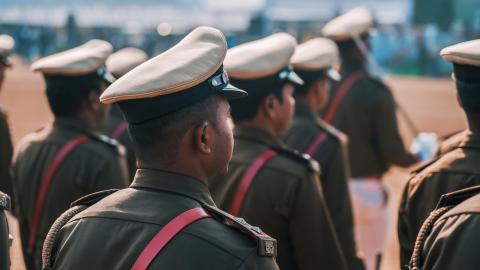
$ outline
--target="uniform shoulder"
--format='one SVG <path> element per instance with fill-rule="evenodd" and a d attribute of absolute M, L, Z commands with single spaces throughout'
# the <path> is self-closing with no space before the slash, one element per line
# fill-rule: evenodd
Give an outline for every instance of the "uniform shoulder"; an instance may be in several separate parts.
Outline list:
<path fill-rule="evenodd" d="M 101 134 L 89 134 L 89 143 L 86 144 L 89 149 L 94 152 L 105 157 L 113 155 L 124 156 L 125 154 L 125 150 L 124 146 L 120 144 L 117 140 L 108 137 L 108 136 Z"/>
<path fill-rule="evenodd" d="M 319 124 L 322 130 L 326 132 L 329 136 L 329 137 L 334 139 L 337 141 L 344 143 L 346 143 L 348 139 L 347 135 L 339 130 L 333 126 L 323 121 L 322 120 Z"/>
<path fill-rule="evenodd" d="M 215 220 L 221 223 L 225 229 L 233 229 L 238 236 L 239 232 L 241 238 L 247 238 L 254 241 L 256 248 L 256 252 L 258 256 L 265 257 L 276 257 L 277 251 L 277 241 L 273 238 L 263 232 L 259 227 L 253 226 L 249 224 L 242 218 L 233 216 L 228 213 L 221 210 L 215 207 L 206 204 L 202 206 Z"/>
<path fill-rule="evenodd" d="M 296 171 L 298 170 L 294 167 L 295 165 L 300 166 L 312 172 L 319 173 L 321 172 L 320 166 L 318 162 L 313 159 L 307 154 L 299 152 L 299 151 L 281 147 L 271 147 L 271 150 L 275 151 L 278 155 L 284 162 L 289 163 L 290 166 L 282 166 L 285 164 L 280 164 L 282 168 L 288 170 L 291 168 L 292 171 Z"/>
<path fill-rule="evenodd" d="M 444 207 L 451 207 L 459 205 L 469 200 L 469 199 L 477 197 L 476 201 L 480 202 L 480 197 L 475 195 L 480 194 L 480 185 L 476 185 L 478 186 L 475 186 L 459 190 L 442 195 L 438 203 L 436 208 L 438 209 Z M 480 204 L 476 204 L 477 209 L 480 210 Z"/>

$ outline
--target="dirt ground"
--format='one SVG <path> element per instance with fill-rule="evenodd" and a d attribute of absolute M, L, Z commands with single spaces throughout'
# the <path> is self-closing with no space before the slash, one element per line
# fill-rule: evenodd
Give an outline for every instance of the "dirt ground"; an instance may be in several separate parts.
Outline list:
<path fill-rule="evenodd" d="M 425 132 L 434 132 L 441 136 L 463 129 L 466 125 L 464 116 L 456 102 L 454 84 L 450 78 L 439 79 L 401 77 L 392 77 L 385 79 L 393 91 L 398 103 L 413 122 L 416 129 Z M 15 67 L 7 72 L 5 83 L 0 94 L 0 105 L 8 112 L 10 125 L 14 143 L 26 134 L 39 128 L 52 119 L 52 115 L 49 111 L 46 98 L 44 94 L 44 84 L 40 75 L 31 73 L 27 67 L 16 61 Z M 392 168 L 384 180 L 390 195 L 389 207 L 391 214 L 389 236 L 382 266 L 382 270 L 398 270 L 398 249 L 395 230 L 396 222 L 396 214 L 400 193 L 408 175 L 409 169 Z M 399 114 L 399 124 L 405 144 L 409 146 L 414 134 L 407 124 L 403 114 Z M 21 265 L 12 265 L 12 269 L 22 269 Z"/>

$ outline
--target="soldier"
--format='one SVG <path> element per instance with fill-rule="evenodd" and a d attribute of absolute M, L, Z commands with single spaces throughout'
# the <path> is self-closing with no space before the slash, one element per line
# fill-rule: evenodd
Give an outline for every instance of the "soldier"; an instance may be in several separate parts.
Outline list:
<path fill-rule="evenodd" d="M 295 71 L 304 80 L 304 85 L 296 87 L 294 94 L 295 98 L 295 113 L 292 125 L 284 137 L 285 140 L 290 147 L 306 153 L 319 162 L 322 169 L 321 182 L 327 205 L 332 216 L 332 220 L 338 236 L 339 241 L 350 269 L 363 269 L 363 264 L 357 255 L 353 229 L 353 221 L 348 183 L 350 177 L 346 151 L 346 136 L 332 126 L 324 122 L 318 115 L 328 99 L 330 88 L 330 80 L 338 81 L 341 76 L 331 67 L 339 62 L 338 48 L 333 41 L 323 38 L 316 38 L 297 46 L 291 60 L 292 65 Z"/>
<path fill-rule="evenodd" d="M 406 151 L 398 129 L 396 115 L 396 103 L 390 90 L 381 80 L 370 75 L 366 68 L 369 48 L 368 34 L 373 24 L 373 19 L 369 10 L 362 8 L 356 8 L 330 21 L 322 30 L 324 35 L 334 40 L 339 47 L 342 64 L 341 69 L 342 80 L 332 86 L 332 97 L 324 110 L 324 121 L 332 124 L 343 132 L 349 137 L 348 150 L 352 178 L 350 182 L 357 242 L 366 259 L 367 269 L 373 269 L 376 258 L 383 250 L 386 234 L 388 213 L 385 192 L 382 183 L 382 175 L 393 165 L 405 167 L 415 164 L 418 160 L 417 156 Z"/>
<path fill-rule="evenodd" d="M 19 220 L 23 248 L 25 252 L 28 269 L 40 269 L 42 244 L 51 225 L 60 214 L 67 209 L 72 201 L 92 192 L 110 188 L 120 188 L 128 185 L 124 155 L 116 142 L 94 132 L 100 128 L 108 113 L 108 106 L 101 104 L 97 99 L 114 78 L 105 71 L 104 64 L 113 49 L 107 41 L 93 40 L 79 47 L 40 59 L 32 65 L 31 69 L 42 73 L 46 82 L 46 92 L 49 104 L 54 116 L 54 122 L 42 129 L 26 136 L 19 142 L 15 155 L 13 168 L 14 176 L 14 187 L 18 195 L 16 213 Z"/>
<path fill-rule="evenodd" d="M 468 270 L 476 270 L 480 264 L 480 258 L 477 253 L 480 248 L 480 187 L 479 185 L 453 192 L 442 196 L 436 208 L 425 221 L 422 226 L 416 241 L 412 257 L 410 261 L 410 269 L 415 270 L 425 269 L 432 270 L 453 270 L 457 269 Z"/>
<path fill-rule="evenodd" d="M 250 93 L 246 99 L 231 101 L 233 119 L 235 123 L 235 147 L 228 174 L 211 187 L 214 199 L 220 207 L 235 215 L 240 215 L 253 224 L 261 226 L 266 232 L 278 240 L 279 249 L 277 261 L 281 269 L 348 269 L 335 232 L 318 177 L 319 169 L 318 163 L 308 157 L 289 150 L 278 136 L 289 128 L 293 116 L 294 104 L 293 93 L 295 85 L 301 85 L 302 81 L 289 65 L 290 59 L 294 52 L 296 41 L 290 34 L 278 33 L 266 38 L 241 45 L 229 50 L 224 65 L 236 85 Z"/>
<path fill-rule="evenodd" d="M 10 172 L 13 150 L 6 112 L 5 113 L 0 106 L 0 190 L 12 196 L 13 192 L 12 181 Z M 11 51 L 15 45 L 13 38 L 7 35 L 0 35 L 0 92 L 3 84 L 6 69 L 11 68 L 11 60 L 9 56 Z"/>
<path fill-rule="evenodd" d="M 415 240 L 423 222 L 434 209 L 441 195 L 447 193 L 480 184 L 480 168 L 478 164 L 480 157 L 480 128 L 479 124 L 480 118 L 480 93 L 479 89 L 480 81 L 480 53 L 477 49 L 480 45 L 480 40 L 474 40 L 447 47 L 440 52 L 444 59 L 453 63 L 454 73 L 457 89 L 457 94 L 460 104 L 465 112 L 468 124 L 468 132 L 465 132 L 462 142 L 454 149 L 435 160 L 413 172 L 404 189 L 399 211 L 398 226 L 398 236 L 400 244 L 400 251 L 401 267 L 406 267 L 413 252 Z"/>
<path fill-rule="evenodd" d="M 45 269 L 257 269 L 278 269 L 274 259 L 276 242 L 259 230 L 216 208 L 207 187 L 217 175 L 224 173 L 230 160 L 233 146 L 232 126 L 227 99 L 244 96 L 245 92 L 230 85 L 222 64 L 228 48 L 224 36 L 219 30 L 207 27 L 199 27 L 168 51 L 140 65 L 111 85 L 101 97 L 103 103 L 118 103 L 129 124 L 128 129 L 131 136 L 139 168 L 130 187 L 119 191 L 104 192 L 85 197 L 73 204 L 73 208 L 60 217 L 50 231 L 44 247 L 43 264 Z"/>
<path fill-rule="evenodd" d="M 130 182 L 133 178 L 136 171 L 136 160 L 131 141 L 126 131 L 128 125 L 123 116 L 123 115 L 117 105 L 113 105 L 109 116 L 102 129 L 105 134 L 121 143 L 126 149 L 126 155 Z M 146 53 L 139 49 L 135 48 L 124 48 L 110 55 L 107 60 L 106 63 L 107 70 L 117 79 L 124 75 L 131 70 L 148 59 Z"/>

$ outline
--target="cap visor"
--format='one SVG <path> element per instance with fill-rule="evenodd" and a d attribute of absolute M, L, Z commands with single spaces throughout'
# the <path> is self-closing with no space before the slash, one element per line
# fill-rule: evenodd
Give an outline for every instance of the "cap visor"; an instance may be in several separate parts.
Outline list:
<path fill-rule="evenodd" d="M 229 83 L 224 87 L 224 88 L 220 90 L 220 93 L 226 97 L 228 99 L 236 99 L 245 97 L 248 95 L 247 92 L 236 87 Z"/>
<path fill-rule="evenodd" d="M 341 80 L 341 76 L 335 69 L 331 68 L 326 72 L 326 73 L 329 78 L 335 81 L 339 81 Z"/>
<path fill-rule="evenodd" d="M 115 82 L 116 80 L 116 78 L 110 73 L 107 72 L 105 73 L 101 76 L 103 80 L 109 84 L 111 84 Z"/>
<path fill-rule="evenodd" d="M 298 74 L 293 71 L 290 71 L 287 77 L 287 80 L 291 82 L 296 85 L 301 86 L 305 83 L 304 82 L 298 75 Z"/>

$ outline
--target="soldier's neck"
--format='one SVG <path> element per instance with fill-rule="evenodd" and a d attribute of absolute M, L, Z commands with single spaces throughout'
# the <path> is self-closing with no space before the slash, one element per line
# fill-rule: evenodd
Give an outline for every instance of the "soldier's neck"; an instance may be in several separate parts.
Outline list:
<path fill-rule="evenodd" d="M 242 125 L 251 127 L 259 129 L 264 131 L 274 136 L 278 136 L 278 135 L 274 126 L 271 122 L 261 117 L 256 116 L 254 119 L 241 121 L 239 124 Z"/>

